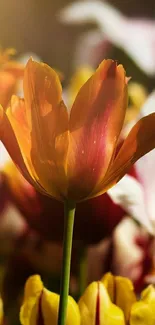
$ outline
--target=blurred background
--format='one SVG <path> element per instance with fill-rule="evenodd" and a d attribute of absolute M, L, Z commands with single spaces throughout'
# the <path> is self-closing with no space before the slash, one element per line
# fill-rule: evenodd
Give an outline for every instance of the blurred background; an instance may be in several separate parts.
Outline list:
<path fill-rule="evenodd" d="M 37 1 L 33 0 L 18 1 L 10 0 L 0 0 L 0 43 L 3 48 L 10 47 L 14 47 L 17 51 L 18 54 L 22 54 L 26 52 L 34 52 L 44 61 L 50 65 L 60 70 L 64 73 L 66 78 L 70 76 L 72 69 L 73 55 L 78 38 L 85 31 L 90 30 L 96 27 L 95 24 L 69 25 L 61 24 L 57 18 L 59 11 L 68 4 L 74 3 L 74 1 L 62 0 L 53 1 L 49 0 L 44 1 L 40 0 Z M 155 16 L 155 4 L 154 0 L 145 1 L 145 0 L 112 0 L 108 2 L 118 9 L 128 17 L 149 18 L 153 19 Z M 123 65 L 126 61 L 126 57 L 122 54 L 118 53 L 111 55 L 117 59 L 119 59 Z"/>

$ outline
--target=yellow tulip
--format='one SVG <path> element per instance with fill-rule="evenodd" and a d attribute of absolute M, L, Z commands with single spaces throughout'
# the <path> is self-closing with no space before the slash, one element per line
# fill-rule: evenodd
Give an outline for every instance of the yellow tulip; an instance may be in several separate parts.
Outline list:
<path fill-rule="evenodd" d="M 80 89 L 69 113 L 62 99 L 62 89 L 59 78 L 55 71 L 45 64 L 35 62 L 30 59 L 26 67 L 24 77 L 24 101 L 15 96 L 12 99 L 10 108 L 5 112 L 1 107 L 0 112 L 0 138 L 14 161 L 28 181 L 43 193 L 62 201 L 81 201 L 102 194 L 119 181 L 135 161 L 155 147 L 155 117 L 154 113 L 140 120 L 133 128 L 124 142 L 120 150 L 115 155 L 118 140 L 124 121 L 127 104 L 127 87 L 124 68 L 111 60 L 104 60 L 96 71 Z"/>
<path fill-rule="evenodd" d="M 111 301 L 119 307 L 121 308 L 124 314 L 126 322 L 130 321 L 129 320 L 131 307 L 136 300 L 136 296 L 134 292 L 134 288 L 132 282 L 127 278 L 119 276 L 114 276 L 110 273 L 106 273 L 101 280 L 104 285 L 106 288 L 110 297 Z"/>
<path fill-rule="evenodd" d="M 44 287 L 39 275 L 34 275 L 29 278 L 26 283 L 25 288 L 24 299 L 23 304 L 20 311 L 20 321 L 22 325 L 35 325 L 39 324 L 46 325 L 57 325 L 58 314 L 59 300 L 59 295 L 49 291 Z M 68 301 L 67 316 L 66 325 L 80 325 L 80 315 L 78 306 L 74 300 L 70 295 Z"/>
<path fill-rule="evenodd" d="M 141 296 L 141 300 L 133 304 L 132 309 L 131 307 L 130 325 L 146 325 L 146 324 L 150 325 L 154 325 L 155 323 L 155 287 L 154 289 L 153 285 L 150 285 L 142 292 Z"/>
<path fill-rule="evenodd" d="M 79 306 L 81 317 L 81 325 L 124 325 L 125 323 L 124 317 L 123 313 L 120 308 L 113 304 L 110 299 L 107 291 L 104 285 L 100 282 L 92 282 L 88 287 L 79 301 Z"/>

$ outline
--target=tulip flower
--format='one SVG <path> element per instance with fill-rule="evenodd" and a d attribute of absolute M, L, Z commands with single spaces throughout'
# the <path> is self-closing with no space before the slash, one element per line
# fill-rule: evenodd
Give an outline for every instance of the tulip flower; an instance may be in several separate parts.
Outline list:
<path fill-rule="evenodd" d="M 7 49 L 4 51 L 0 51 L 0 103 L 5 109 L 9 103 L 10 100 L 12 95 L 16 92 L 18 83 L 21 78 L 23 78 L 24 66 L 21 64 L 17 62 L 10 59 L 10 56 L 15 54 L 15 50 L 13 49 Z"/>
<path fill-rule="evenodd" d="M 81 325 L 103 325 L 114 324 L 125 325 L 125 322 L 123 312 L 119 307 L 112 303 L 107 291 L 105 287 L 102 283 L 103 282 L 92 282 L 85 291 L 83 295 L 80 299 L 78 304 L 79 306 L 81 318 Z"/>
<path fill-rule="evenodd" d="M 44 194 L 65 202 L 65 208 L 66 224 L 64 232 L 64 252 L 60 306 L 58 324 L 65 325 L 69 280 L 73 226 L 76 202 L 100 195 L 106 191 L 120 180 L 135 161 L 155 147 L 155 135 L 154 131 L 155 119 L 155 114 L 146 117 L 138 122 L 131 131 L 116 155 L 116 150 L 119 136 L 123 125 L 127 103 L 127 83 L 123 67 L 110 60 L 104 60 L 96 71 L 80 89 L 69 113 L 62 99 L 62 90 L 59 78 L 55 71 L 45 64 L 35 62 L 30 59 L 26 66 L 24 77 L 24 100 L 14 96 L 11 101 L 11 105 L 6 112 L 0 108 L 0 138 L 12 158 L 28 181 Z"/>
<path fill-rule="evenodd" d="M 23 304 L 20 311 L 20 321 L 22 325 L 37 325 L 39 322 L 43 325 L 47 325 L 51 324 L 53 325 L 57 325 L 58 312 L 59 300 L 59 295 L 49 291 L 44 287 L 39 275 L 34 275 L 29 278 L 26 283 L 25 287 Z M 78 306 L 74 300 L 70 295 L 68 299 L 67 316 L 66 325 L 73 324 L 80 325 L 80 315 Z"/>
<path fill-rule="evenodd" d="M 59 79 L 56 73 L 51 68 L 44 64 L 37 63 L 29 60 L 25 70 L 24 81 L 24 87 L 25 101 L 13 96 L 11 106 L 6 113 L 1 108 L 1 116 L 0 137 L 11 156 L 20 169 L 27 180 L 43 193 L 54 197 L 63 201 L 67 199 L 74 201 L 81 201 L 98 195 L 103 193 L 123 177 L 132 164 L 143 155 L 154 148 L 155 144 L 155 135 L 154 130 L 155 114 L 146 117 L 138 122 L 131 131 L 118 153 L 115 155 L 117 141 L 123 124 L 127 102 L 127 89 L 124 68 L 121 66 L 117 66 L 112 60 L 103 61 L 91 78 L 82 86 L 77 96 L 73 105 L 69 116 L 61 97 L 61 87 Z M 79 108 L 82 114 L 79 117 Z"/>

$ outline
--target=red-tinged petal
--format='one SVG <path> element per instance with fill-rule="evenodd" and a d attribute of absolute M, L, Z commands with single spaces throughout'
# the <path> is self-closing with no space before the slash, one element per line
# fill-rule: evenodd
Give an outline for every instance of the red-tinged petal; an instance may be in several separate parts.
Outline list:
<path fill-rule="evenodd" d="M 118 182 L 127 172 L 130 168 L 132 164 L 133 164 L 140 158 L 150 151 L 155 148 L 155 112 L 138 121 L 132 129 L 123 144 L 114 161 L 103 180 L 94 190 L 91 194 L 91 196 L 99 195 L 99 194 L 103 193 Z"/>
<path fill-rule="evenodd" d="M 54 186 L 63 198 L 65 196 L 67 191 L 66 186 L 67 182 L 66 175 L 66 166 L 68 146 L 69 142 L 68 121 L 68 113 L 64 103 L 62 100 L 62 89 L 59 78 L 55 71 L 45 64 L 35 62 L 30 59 L 27 64 L 24 77 L 24 89 L 26 113 L 28 124 L 31 131 L 31 158 L 33 166 L 39 178 L 43 177 L 44 187 L 50 195 L 57 197 L 59 195 L 52 195 Z"/>
<path fill-rule="evenodd" d="M 71 109 L 70 124 L 71 140 L 69 158 L 69 175 L 70 181 L 69 196 L 73 197 L 73 199 L 80 200 L 88 196 L 100 179 L 102 179 L 105 174 L 113 156 L 117 141 L 123 124 L 127 103 L 127 90 L 125 76 L 125 72 L 122 66 L 117 66 L 115 62 L 111 60 L 104 60 L 99 67 L 96 72 L 84 85 L 80 90 Z"/>

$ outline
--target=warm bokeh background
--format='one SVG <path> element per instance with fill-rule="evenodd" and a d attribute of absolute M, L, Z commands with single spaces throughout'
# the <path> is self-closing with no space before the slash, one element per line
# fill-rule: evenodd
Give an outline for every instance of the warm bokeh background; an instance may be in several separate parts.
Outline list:
<path fill-rule="evenodd" d="M 10 46 L 15 47 L 20 54 L 26 52 L 36 52 L 42 59 L 42 60 L 55 67 L 63 71 L 67 77 L 70 75 L 72 67 L 72 57 L 77 39 L 81 32 L 92 27 L 91 25 L 75 26 L 65 26 L 59 23 L 56 15 L 59 11 L 61 9 L 68 4 L 75 1 L 63 0 L 44 0 L 26 0 L 22 1 L 8 0 L 0 0 L 0 43 L 3 48 L 10 47 Z M 109 2 L 119 9 L 125 14 L 131 17 L 146 17 L 155 18 L 155 0 L 110 0 Z M 120 59 L 125 63 L 124 57 Z M 120 55 L 116 54 L 116 60 Z"/>

